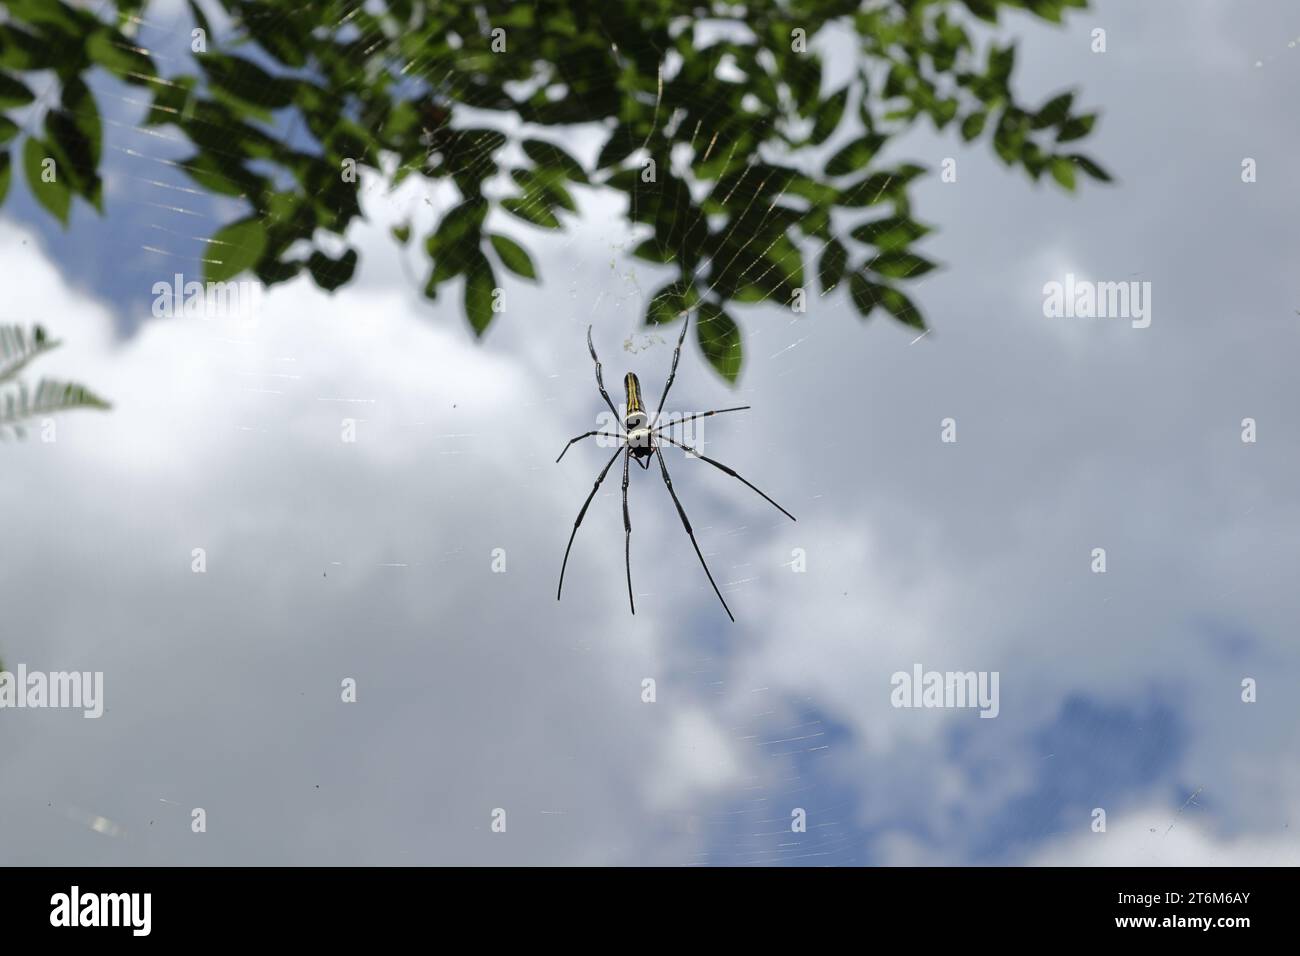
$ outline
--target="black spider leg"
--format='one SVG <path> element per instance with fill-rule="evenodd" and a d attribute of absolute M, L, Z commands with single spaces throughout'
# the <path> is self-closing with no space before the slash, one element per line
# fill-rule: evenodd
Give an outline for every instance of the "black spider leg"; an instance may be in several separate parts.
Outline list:
<path fill-rule="evenodd" d="M 657 424 L 669 391 L 674 380 L 680 356 L 681 349 L 689 324 L 689 313 L 684 322 L 682 331 L 675 349 L 668 379 L 661 394 L 661 398 L 655 415 L 652 421 Z"/>
<path fill-rule="evenodd" d="M 632 615 L 636 614 L 633 597 L 630 570 L 630 538 L 631 528 L 628 502 L 629 470 L 631 454 L 630 448 L 624 451 L 624 463 L 622 487 L 623 509 L 623 515 L 625 527 L 625 562 L 626 566 L 629 601 Z"/>
<path fill-rule="evenodd" d="M 733 623 L 735 620 L 719 590 L 708 568 L 683 507 L 675 493 L 661 450 L 656 446 L 655 453 L 660 463 L 662 475 L 668 490 L 677 508 L 679 515 L 708 578 L 724 609 Z"/>
<path fill-rule="evenodd" d="M 557 591 L 557 602 L 560 598 L 564 574 L 569 554 L 578 529 L 596 493 L 614 462 L 624 449 L 620 446 L 600 473 L 593 487 L 577 517 L 566 549 Z"/>
<path fill-rule="evenodd" d="M 602 368 L 592 341 L 592 326 L 589 325 L 587 339 L 591 356 L 595 365 L 595 373 L 599 391 L 614 416 L 615 423 L 622 425 L 621 420 L 616 409 L 609 396 L 603 383 Z"/>
<path fill-rule="evenodd" d="M 694 414 L 678 419 L 674 419 L 661 425 L 657 425 L 651 430 L 657 433 L 660 429 L 687 422 L 700 418 L 707 417 L 718 414 L 751 409 L 750 405 L 737 407 L 714 410 Z"/>
<path fill-rule="evenodd" d="M 700 453 L 694 449 L 665 435 L 660 435 L 659 437 L 736 478 L 753 490 L 793 521 L 797 519 L 767 495 L 732 469 L 725 465 Z"/>
<path fill-rule="evenodd" d="M 589 437 L 596 436 L 622 438 L 620 434 L 595 430 L 593 430 L 578 436 L 570 440 L 556 460 L 556 464 L 560 461 L 569 448 L 575 443 Z"/>

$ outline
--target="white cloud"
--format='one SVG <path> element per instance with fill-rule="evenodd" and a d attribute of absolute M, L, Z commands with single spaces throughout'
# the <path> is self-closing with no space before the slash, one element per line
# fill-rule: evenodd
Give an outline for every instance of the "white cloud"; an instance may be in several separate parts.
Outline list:
<path fill-rule="evenodd" d="M 1039 850 L 1026 862 L 1030 865 L 1055 866 L 1300 866 L 1300 847 L 1287 824 L 1279 824 L 1275 833 L 1224 837 L 1213 834 L 1204 824 L 1181 815 L 1172 820 L 1167 806 L 1149 805 L 1128 812 L 1120 822 L 1110 818 L 1106 833 L 1085 832 L 1075 836 L 1053 840 Z"/>
<path fill-rule="evenodd" d="M 117 346 L 105 307 L 67 287 L 19 229 L 0 229 L 10 320 L 40 317 L 69 343 L 45 365 L 108 395 L 116 410 L 61 419 L 58 444 L 5 446 L 0 493 L 24 506 L 8 515 L 0 583 L 12 597 L 0 642 L 6 660 L 105 669 L 109 713 L 71 728 L 32 714 L 0 724 L 10 788 L 0 806 L 26 823 L 7 853 L 24 860 L 685 862 L 727 841 L 739 808 L 779 820 L 791 791 L 886 863 L 978 860 L 982 836 L 1035 793 L 1043 816 L 1094 806 L 1092 787 L 1118 790 L 1107 835 L 1064 836 L 1027 821 L 1014 858 L 1031 862 L 1295 862 L 1288 826 L 1300 783 L 1286 768 L 1296 745 L 1293 648 L 1297 443 L 1286 280 L 1293 207 L 1214 196 L 1220 208 L 1248 213 L 1250 242 L 1204 243 L 1204 208 L 1203 123 L 1141 95 L 1148 65 L 1117 56 L 1085 79 L 1090 101 L 1110 104 L 1092 151 L 1137 182 L 1072 200 L 1032 189 L 983 154 L 963 153 L 958 184 L 921 183 L 916 210 L 943 229 L 926 243 L 951 268 L 915 293 L 936 331 L 923 340 L 878 318 L 864 327 L 836 295 L 797 319 L 780 309 L 739 309 L 747 360 L 738 391 L 722 386 L 688 345 L 669 407 L 755 406 L 709 423 L 707 449 L 796 513 L 793 525 L 730 477 L 672 455 L 673 478 L 738 623 L 726 622 L 655 473 L 632 473 L 634 619 L 626 611 L 618 476 L 606 483 L 578 534 L 561 604 L 552 597 L 564 541 L 603 457 L 588 445 L 552 459 L 600 411 L 583 334 L 592 321 L 611 385 L 632 367 L 653 395 L 666 371 L 672 339 L 620 352 L 659 273 L 629 263 L 617 203 L 598 204 L 561 240 L 533 241 L 544 286 L 507 285 L 510 310 L 474 345 L 451 286 L 434 307 L 420 300 L 385 229 L 414 212 L 417 233 L 437 216 L 412 186 L 386 200 L 368 191 L 357 282 L 328 297 L 302 279 L 273 291 L 253 333 L 182 321 L 156 323 Z M 1080 728 L 1107 778 L 1043 792 L 1058 771 L 1040 738 L 1078 698 L 1137 721 L 1166 706 L 1175 724 L 1154 780 L 1127 780 L 1121 756 L 1142 751 L 1144 729 Z M 1068 262 L 1153 279 L 1158 310 L 1151 329 L 1053 324 L 1041 314 L 1041 286 Z M 888 675 L 918 662 L 929 668 L 1002 672 L 1000 718 L 890 708 Z M 129 836 L 84 843 L 43 811 L 52 798 L 115 821 Z M 1262 130 L 1285 106 L 1284 90 L 1253 100 L 1224 75 L 1215 108 L 1241 103 L 1239 121 Z M 1022 81 L 1052 91 L 1074 32 L 1048 33 Z M 209 808 L 222 839 L 195 844 L 179 811 L 155 810 L 159 797 Z M 336 701 L 340 676 L 356 676 L 362 695 L 352 711 Z M 1243 447 L 1236 432 L 1243 414 L 1260 418 L 1261 443 Z M 907 148 L 946 156 L 954 144 L 920 135 Z M 508 836 L 488 833 L 489 809 L 510 811 Z M 209 575 L 189 574 L 192 547 L 209 548 Z M 339 441 L 341 418 L 362 418 L 355 447 Z M 1239 701 L 1241 677 L 1259 678 L 1259 703 Z M 939 421 L 957 418 L 959 443 L 939 443 Z M 1108 574 L 1090 573 L 1090 550 L 1108 548 Z M 1200 807 L 1179 814 L 1180 795 L 1201 785 Z M 492 548 L 506 548 L 509 572 L 491 574 Z M 640 702 L 646 676 L 658 680 L 659 702 Z M 807 574 L 789 568 L 793 547 L 807 550 Z"/>
<path fill-rule="evenodd" d="M 107 710 L 101 721 L 70 726 L 49 713 L 9 716 L 0 730 L 7 744 L 5 812 L 32 824 L 4 850 L 8 860 L 223 861 L 682 861 L 690 837 L 641 842 L 648 813 L 669 813 L 699 787 L 721 788 L 737 770 L 726 736 L 699 707 L 662 707 L 670 742 L 638 712 L 641 677 L 676 654 L 672 644 L 626 616 L 621 569 L 600 560 L 622 550 L 616 502 L 602 495 L 576 542 L 562 605 L 552 595 L 564 540 L 596 469 L 589 448 L 552 463 L 558 448 L 595 413 L 584 342 L 537 339 L 552 354 L 542 361 L 473 343 L 455 303 L 436 308 L 365 280 L 330 297 L 301 279 L 269 291 L 257 326 L 192 319 L 154 320 L 121 346 L 111 341 L 112 315 L 95 300 L 69 289 L 22 230 L 6 225 L 0 233 L 13 319 L 40 315 L 68 346 L 32 371 L 67 374 L 112 400 L 112 412 L 65 415 L 55 443 L 8 444 L 2 487 L 10 502 L 5 537 L 24 542 L 21 555 L 7 548 L 0 578 L 11 595 L 1 645 L 7 660 L 105 671 Z M 123 839 L 86 845 L 66 814 L 44 814 L 76 795 L 75 805 L 115 821 Z M 400 208 L 400 196 L 356 236 L 368 261 L 388 252 L 388 210 Z M 546 363 L 562 361 L 582 373 L 580 387 L 558 389 Z M 188 811 L 195 805 L 209 810 L 212 837 L 189 838 Z M 508 833 L 488 844 L 488 812 L 498 805 L 510 811 Z M 341 703 L 339 681 L 357 679 L 358 703 Z M 639 560 L 659 538 L 649 525 L 637 535 Z M 190 573 L 193 548 L 206 549 L 207 574 Z M 356 444 L 342 442 L 342 419 L 358 419 Z M 496 547 L 506 549 L 506 574 L 490 570 Z M 522 319 L 504 315 L 501 336 Z"/>

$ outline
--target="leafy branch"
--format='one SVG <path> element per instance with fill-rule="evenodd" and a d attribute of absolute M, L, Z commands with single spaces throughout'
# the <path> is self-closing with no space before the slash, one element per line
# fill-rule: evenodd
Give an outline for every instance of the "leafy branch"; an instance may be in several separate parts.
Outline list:
<path fill-rule="evenodd" d="M 112 406 L 79 384 L 42 378 L 33 390 L 16 377 L 33 360 L 57 347 L 61 343 L 48 338 L 39 324 L 30 333 L 18 326 L 0 326 L 0 438 L 12 433 L 19 438 L 25 437 L 24 424 L 32 419 L 80 408 L 106 410 Z"/>
<path fill-rule="evenodd" d="M 119 21 L 107 24 L 61 0 L 7 0 L 11 19 L 0 25 L 0 109 L 30 106 L 29 72 L 53 70 L 61 93 L 21 153 L 28 183 L 45 209 L 66 223 L 73 195 L 102 209 L 100 116 L 82 74 L 100 68 L 147 93 L 146 127 L 171 127 L 194 148 L 178 168 L 205 191 L 241 200 L 246 210 L 198 250 L 208 280 L 221 281 L 248 270 L 269 286 L 306 272 L 320 288 L 333 291 L 353 278 L 359 253 L 331 254 L 360 212 L 358 169 L 397 185 L 411 177 L 452 183 L 458 195 L 420 245 L 427 260 L 424 295 L 434 301 L 447 282 L 460 281 L 465 315 L 476 336 L 490 328 L 499 274 L 539 280 L 532 255 L 499 227 L 512 219 L 533 240 L 564 229 L 580 190 L 619 192 L 641 238 L 633 255 L 676 272 L 648 303 L 644 321 L 661 324 L 698 309 L 697 338 L 707 360 L 730 382 L 742 368 L 743 337 L 728 307 L 763 301 L 798 307 L 816 291 L 825 297 L 845 284 L 849 300 L 864 320 L 880 308 L 902 324 L 923 330 L 926 321 L 904 289 L 937 266 L 913 246 L 933 230 L 912 216 L 910 184 L 931 172 L 918 164 L 881 161 L 891 139 L 923 119 L 969 143 L 985 138 L 1003 162 L 1073 192 L 1080 174 L 1106 182 L 1110 174 L 1076 147 L 1094 128 L 1097 114 L 1076 109 L 1074 91 L 1059 92 L 1031 107 L 1012 91 L 1016 46 L 996 42 L 1000 13 L 1015 9 L 1055 24 L 1084 0 L 754 0 L 740 8 L 722 0 L 437 0 L 282 2 L 188 0 L 193 23 L 209 44 L 166 74 L 130 34 L 144 0 L 116 0 Z M 815 40 L 832 29 L 853 33 L 860 58 L 852 80 L 829 90 Z M 563 145 L 572 127 L 607 131 L 594 163 L 579 162 Z M 20 128 L 0 113 L 0 201 L 10 180 L 8 144 Z M 218 43 L 205 11 L 219 6 L 234 29 Z M 409 221 L 392 230 L 398 244 L 414 241 Z M 48 182 L 48 159 L 67 174 Z"/>

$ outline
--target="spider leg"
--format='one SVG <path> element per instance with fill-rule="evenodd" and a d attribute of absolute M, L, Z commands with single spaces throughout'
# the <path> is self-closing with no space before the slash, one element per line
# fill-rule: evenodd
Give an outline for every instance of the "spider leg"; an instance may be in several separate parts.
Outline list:
<path fill-rule="evenodd" d="M 557 601 L 560 600 L 564 573 L 567 566 L 567 560 L 578 529 L 596 493 L 614 462 L 624 449 L 620 447 L 609 460 L 600 473 L 593 487 L 577 517 L 566 549 L 557 591 Z"/>
<path fill-rule="evenodd" d="M 681 348 L 689 325 L 689 314 L 688 314 L 674 352 L 669 376 L 662 392 L 658 408 L 652 421 L 657 423 L 670 388 L 674 381 L 680 355 Z"/>
<path fill-rule="evenodd" d="M 623 507 L 623 515 L 625 527 L 625 561 L 627 573 L 628 590 L 631 613 L 635 615 L 635 609 L 633 597 L 630 570 L 630 535 L 631 531 L 630 516 L 628 504 L 629 468 L 631 456 L 630 449 L 624 451 L 624 463 L 622 487 Z"/>
<path fill-rule="evenodd" d="M 623 436 L 615 433 L 593 430 L 571 439 L 557 458 L 556 463 L 560 461 L 569 448 L 575 443 L 586 438 L 593 436 L 598 436 L 620 438 Z"/>
<path fill-rule="evenodd" d="M 734 477 L 753 490 L 779 510 L 793 521 L 797 519 L 767 495 L 728 466 L 701 454 L 696 450 L 665 435 L 659 435 L 661 439 L 682 449 Z"/>
<path fill-rule="evenodd" d="M 751 406 L 742 406 L 740 407 L 728 408 L 724 409 L 707 411 L 703 413 L 694 414 L 678 419 L 671 420 L 661 425 L 657 425 L 652 431 L 657 432 L 662 428 L 670 427 L 697 419 L 723 413 L 744 410 L 748 410 Z"/>
<path fill-rule="evenodd" d="M 656 445 L 655 452 L 658 459 L 666 486 L 675 504 L 682 522 L 710 582 L 730 619 L 734 624 L 735 620 L 712 577 L 695 537 L 687 516 L 674 490 L 661 450 Z"/>
<path fill-rule="evenodd" d="M 589 325 L 587 339 L 591 356 L 595 365 L 595 373 L 599 391 L 614 416 L 615 422 L 620 422 L 620 417 L 603 383 L 602 367 L 596 353 L 592 339 L 592 326 Z"/>

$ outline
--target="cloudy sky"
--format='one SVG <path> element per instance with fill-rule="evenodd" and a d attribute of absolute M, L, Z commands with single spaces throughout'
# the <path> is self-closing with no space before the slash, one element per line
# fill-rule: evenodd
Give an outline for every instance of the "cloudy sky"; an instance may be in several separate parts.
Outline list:
<path fill-rule="evenodd" d="M 685 412 L 749 403 L 752 411 L 708 420 L 703 443 L 799 517 L 793 524 L 734 480 L 674 451 L 667 464 L 736 623 L 718 606 L 655 470 L 631 474 L 634 618 L 626 608 L 619 475 L 601 487 L 575 543 L 561 603 L 553 593 L 571 523 L 607 455 L 591 441 L 553 458 L 602 411 L 584 339 L 590 322 L 611 384 L 633 369 L 656 401 L 677 330 L 646 334 L 639 316 L 661 273 L 632 259 L 616 202 L 592 193 L 560 239 L 501 222 L 536 253 L 542 284 L 505 282 L 506 309 L 480 344 L 469 333 L 456 295 L 421 299 L 418 255 L 398 253 L 387 230 L 407 217 L 429 223 L 441 197 L 411 182 L 394 194 L 368 184 L 356 281 L 330 296 L 302 278 L 267 292 L 256 322 L 149 318 L 151 283 L 187 266 L 176 222 L 150 203 L 150 168 L 125 127 L 107 150 L 108 216 L 77 209 L 66 234 L 46 220 L 17 181 L 0 217 L 3 323 L 42 323 L 66 343 L 37 370 L 85 382 L 115 407 L 57 419 L 57 440 L 0 444 L 0 657 L 10 669 L 103 671 L 105 716 L 53 710 L 0 710 L 0 864 L 907 864 L 1300 864 L 1300 662 L 1296 650 L 1300 437 L 1294 99 L 1300 18 L 1285 0 L 1104 1 L 1059 29 L 1015 17 L 1006 29 L 1023 37 L 1015 82 L 1032 103 L 1068 87 L 1103 116 L 1086 146 L 1117 178 L 1072 197 L 1004 169 L 988 148 L 922 129 L 891 145 L 890 159 L 959 164 L 956 183 L 931 175 L 914 184 L 916 215 L 938 227 L 922 248 L 946 267 L 913 286 L 933 331 L 923 338 L 880 317 L 862 324 L 840 292 L 796 315 L 779 306 L 737 307 L 747 355 L 739 386 L 727 388 L 688 344 L 668 407 Z M 1043 316 L 1043 284 L 1070 274 L 1091 280 L 1151 282 L 1151 323 Z M 891 706 L 891 674 L 923 669 L 999 673 L 999 714 Z M 161 7 L 152 26 L 158 45 L 187 23 Z M 104 110 L 130 120 L 126 90 L 102 87 Z M 200 234 L 231 218 L 230 207 L 207 204 Z M 191 833 L 192 809 L 206 810 L 207 833 Z M 1107 30 L 1107 53 L 1090 51 L 1095 27 Z M 1257 161 L 1258 182 L 1242 183 L 1243 158 Z M 1257 442 L 1242 442 L 1242 419 L 1257 421 Z"/>

